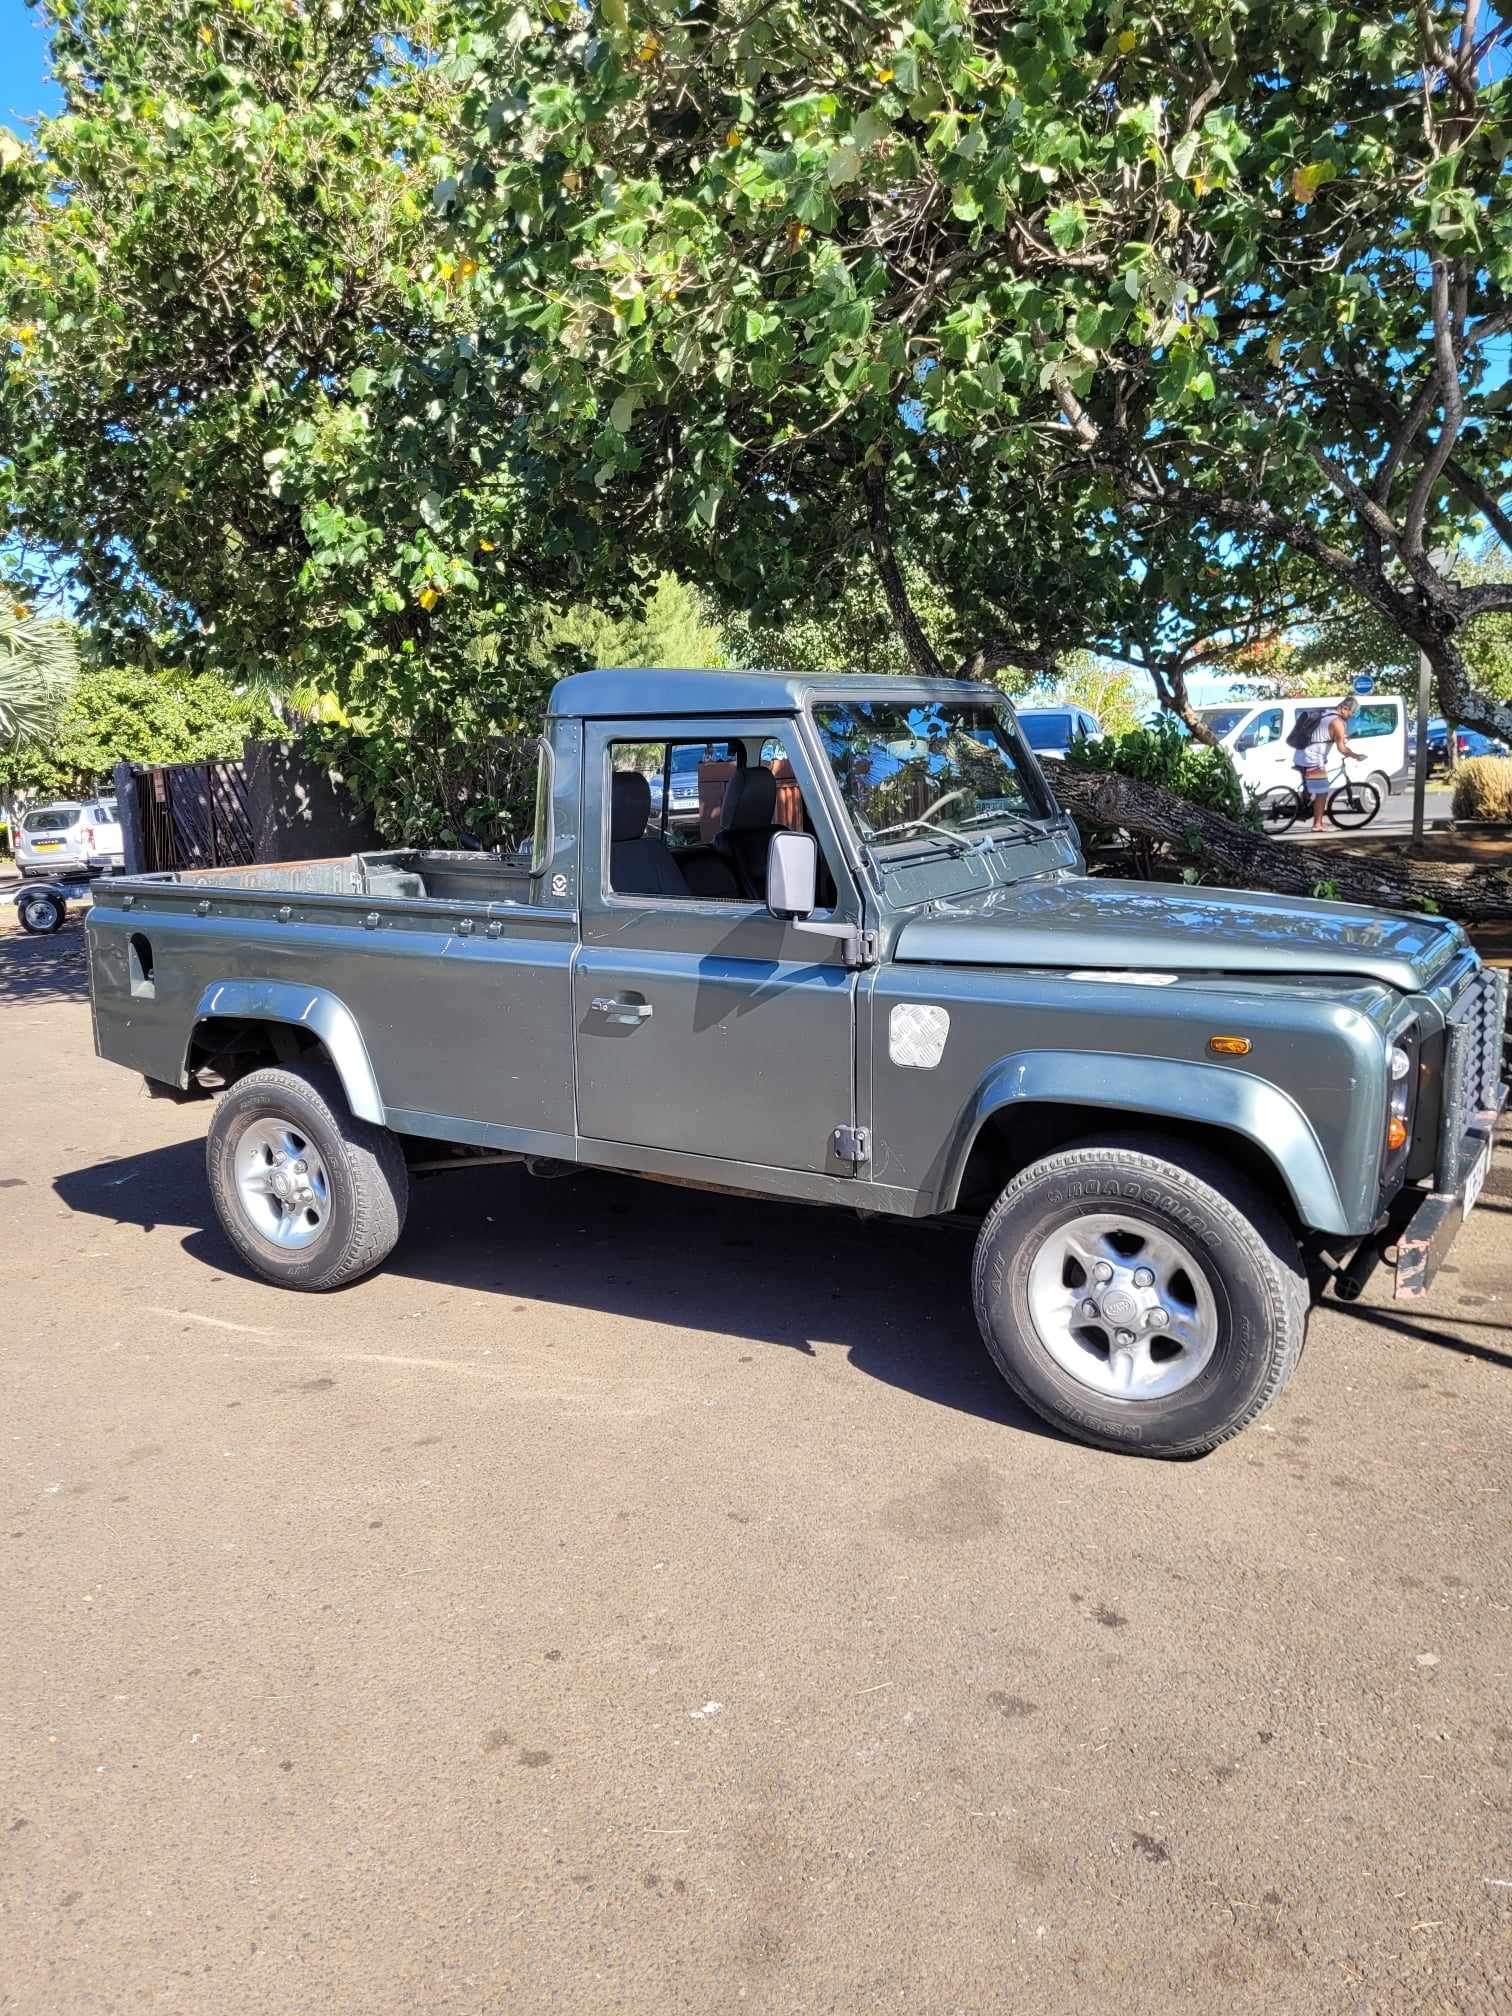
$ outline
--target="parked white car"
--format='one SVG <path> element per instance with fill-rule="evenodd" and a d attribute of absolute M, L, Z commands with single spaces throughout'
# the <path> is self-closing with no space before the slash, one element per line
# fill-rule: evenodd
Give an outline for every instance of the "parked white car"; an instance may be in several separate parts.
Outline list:
<path fill-rule="evenodd" d="M 1332 711 L 1340 700 L 1295 698 L 1278 701 L 1236 702 L 1199 709 L 1221 746 L 1229 753 L 1243 783 L 1260 797 L 1277 787 L 1294 785 L 1296 751 L 1286 740 L 1302 714 Z M 1383 804 L 1392 793 L 1405 787 L 1410 775 L 1405 704 L 1399 696 L 1373 695 L 1359 700 L 1357 710 L 1347 723 L 1349 744 L 1361 751 L 1362 760 L 1346 765 L 1352 778 L 1375 785 Z"/>
<path fill-rule="evenodd" d="M 1095 742 L 1104 740 L 1104 731 L 1097 717 L 1084 708 L 1069 703 L 1056 706 L 1015 708 L 1015 715 L 1029 745 L 1042 760 L 1063 760 L 1071 743 L 1076 740 Z"/>
<path fill-rule="evenodd" d="M 123 844 L 117 801 L 111 797 L 32 808 L 22 816 L 15 837 L 15 860 L 23 879 L 121 867 L 124 861 Z"/>

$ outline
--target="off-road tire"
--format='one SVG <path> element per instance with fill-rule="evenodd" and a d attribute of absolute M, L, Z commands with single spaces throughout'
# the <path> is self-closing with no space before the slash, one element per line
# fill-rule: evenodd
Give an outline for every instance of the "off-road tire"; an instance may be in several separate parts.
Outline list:
<path fill-rule="evenodd" d="M 248 1265 L 275 1285 L 306 1291 L 325 1291 L 352 1283 L 379 1266 L 399 1240 L 407 1211 L 409 1180 L 402 1149 L 390 1131 L 352 1116 L 335 1072 L 329 1066 L 300 1064 L 259 1069 L 241 1078 L 220 1097 L 206 1133 L 206 1162 L 210 1191 L 221 1225 Z M 234 1154 L 241 1135 L 253 1120 L 281 1117 L 316 1145 L 329 1185 L 329 1207 L 322 1231 L 310 1245 L 288 1251 L 264 1236 L 246 1214 L 235 1179 Z"/>
<path fill-rule="evenodd" d="M 1071 1437 L 1100 1448 L 1177 1459 L 1205 1453 L 1239 1432 L 1283 1390 L 1301 1355 L 1310 1299 L 1306 1271 L 1296 1232 L 1271 1198 L 1216 1156 L 1160 1135 L 1133 1135 L 1078 1143 L 1032 1164 L 1010 1182 L 980 1230 L 973 1267 L 973 1301 L 987 1349 L 1008 1384 L 1029 1407 Z M 1075 1378 L 1056 1361 L 1036 1331 L 1027 1291 L 1030 1268 L 1043 1240 L 1078 1216 L 1113 1209 L 1178 1237 L 1203 1267 L 1217 1307 L 1220 1333 L 1212 1358 L 1189 1387 L 1163 1398 L 1133 1399 L 1106 1396 Z"/>

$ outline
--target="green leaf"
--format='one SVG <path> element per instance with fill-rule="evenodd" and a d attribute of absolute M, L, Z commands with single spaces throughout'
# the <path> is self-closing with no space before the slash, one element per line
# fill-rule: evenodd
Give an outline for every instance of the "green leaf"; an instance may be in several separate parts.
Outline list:
<path fill-rule="evenodd" d="M 1076 202 L 1068 202 L 1052 210 L 1046 218 L 1046 230 L 1052 241 L 1062 251 L 1072 250 L 1085 242 L 1088 234 L 1087 220 L 1082 206 Z"/>

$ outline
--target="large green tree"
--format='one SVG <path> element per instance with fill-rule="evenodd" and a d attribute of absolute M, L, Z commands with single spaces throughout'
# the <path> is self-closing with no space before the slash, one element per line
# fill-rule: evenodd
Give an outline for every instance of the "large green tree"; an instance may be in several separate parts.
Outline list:
<path fill-rule="evenodd" d="M 466 323 L 465 280 L 434 249 L 433 189 L 442 172 L 457 95 L 432 58 L 450 23 L 442 0 L 363 0 L 295 7 L 278 0 L 45 0 L 64 112 L 41 122 L 34 148 L 0 135 L 0 537 L 63 582 L 107 659 L 213 665 L 235 676 L 286 682 L 448 646 L 446 593 L 460 579 L 479 585 L 465 558 L 438 552 L 426 527 L 424 468 L 409 437 L 384 442 L 387 489 L 381 527 L 347 522 L 346 486 L 367 489 L 375 406 L 396 356 L 422 352 Z M 296 460 L 323 476 L 314 487 L 287 480 Z"/>
<path fill-rule="evenodd" d="M 986 11 L 951 0 L 769 0 L 672 12 L 643 0 L 524 0 L 457 39 L 447 70 L 466 90 L 471 149 L 441 190 L 461 248 L 482 267 L 478 326 L 483 349 L 529 396 L 507 410 L 513 448 L 579 501 L 616 493 L 627 524 L 733 595 L 781 606 L 835 581 L 865 541 L 912 664 L 933 671 L 942 661 L 908 597 L 899 554 L 935 570 L 975 633 L 968 664 L 1040 664 L 1068 641 L 1104 642 L 1179 672 L 1201 651 L 1337 593 L 1366 604 L 1436 664 L 1445 709 L 1488 726 L 1512 726 L 1512 707 L 1472 688 L 1461 640 L 1470 622 L 1512 606 L 1506 583 L 1458 581 L 1434 556 L 1473 533 L 1510 541 L 1508 389 L 1495 345 L 1512 325 L 1506 25 L 1468 0 L 1447 4 L 1213 4 L 1164 12 L 1124 0 L 1020 0 Z"/>

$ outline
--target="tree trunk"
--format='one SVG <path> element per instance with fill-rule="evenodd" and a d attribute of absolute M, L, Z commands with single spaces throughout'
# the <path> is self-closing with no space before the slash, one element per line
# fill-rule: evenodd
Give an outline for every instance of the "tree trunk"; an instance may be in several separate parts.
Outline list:
<path fill-rule="evenodd" d="M 915 672 L 923 678 L 943 678 L 949 676 L 924 631 L 907 592 L 893 542 L 887 500 L 885 463 L 872 463 L 862 471 L 862 483 L 867 509 L 869 535 L 874 564 L 902 643 Z"/>
<path fill-rule="evenodd" d="M 1484 861 L 1459 863 L 1417 862 L 1398 857 L 1388 864 L 1338 848 L 1321 849 L 1275 841 L 1241 827 L 1162 788 L 1112 773 L 1080 770 L 1067 763 L 1055 765 L 1053 783 L 1059 801 L 1084 824 L 1124 830 L 1142 839 L 1166 842 L 1225 886 L 1253 888 L 1306 897 L 1326 883 L 1337 900 L 1408 911 L 1431 909 L 1464 923 L 1512 919 L 1512 869 L 1488 867 Z"/>

